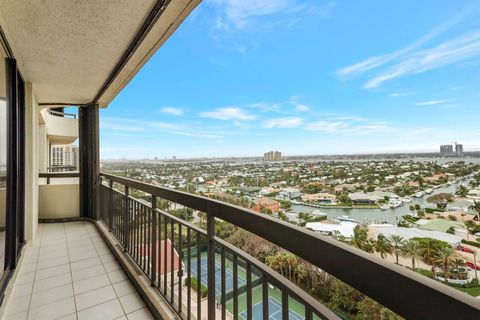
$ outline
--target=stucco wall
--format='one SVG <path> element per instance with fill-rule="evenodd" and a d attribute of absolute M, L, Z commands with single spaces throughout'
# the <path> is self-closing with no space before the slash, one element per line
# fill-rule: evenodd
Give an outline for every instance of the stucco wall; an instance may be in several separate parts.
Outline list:
<path fill-rule="evenodd" d="M 49 184 L 51 185 L 39 185 L 39 219 L 53 219 L 64 218 L 79 217 L 79 184 L 63 184 L 55 185 Z"/>

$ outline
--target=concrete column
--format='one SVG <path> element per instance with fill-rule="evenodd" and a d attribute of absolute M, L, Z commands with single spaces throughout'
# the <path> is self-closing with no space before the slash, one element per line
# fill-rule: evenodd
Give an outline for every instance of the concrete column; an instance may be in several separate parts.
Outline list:
<path fill-rule="evenodd" d="M 80 186 L 80 216 L 97 219 L 98 215 L 99 201 L 98 197 L 99 183 L 99 109 L 98 104 L 90 104 L 79 109 L 79 164 Z"/>
<path fill-rule="evenodd" d="M 34 238 L 36 233 L 38 222 L 38 184 L 39 162 L 39 157 L 42 153 L 39 149 L 38 141 L 39 131 L 39 108 L 35 97 L 33 84 L 27 82 L 25 85 L 25 167 L 25 241 L 32 241 Z"/>
<path fill-rule="evenodd" d="M 49 152 L 48 151 L 48 141 L 46 129 L 46 125 L 43 123 L 39 123 L 38 126 L 38 162 L 38 168 L 39 172 L 45 173 L 47 172 L 48 156 Z"/>

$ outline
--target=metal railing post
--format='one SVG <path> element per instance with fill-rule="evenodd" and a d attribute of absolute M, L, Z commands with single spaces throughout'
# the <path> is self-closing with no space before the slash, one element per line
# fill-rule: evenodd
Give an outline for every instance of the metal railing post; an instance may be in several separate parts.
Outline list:
<path fill-rule="evenodd" d="M 111 180 L 109 180 L 109 184 L 108 203 L 108 223 L 109 231 L 111 232 L 113 228 L 113 181 Z"/>
<path fill-rule="evenodd" d="M 123 227 L 124 234 L 123 238 L 124 242 L 123 244 L 124 248 L 124 252 L 127 251 L 128 241 L 129 235 L 129 227 L 128 223 L 130 211 L 129 208 L 129 186 L 125 185 L 125 190 L 124 188 L 125 193 L 125 197 L 124 216 L 124 229 Z"/>
<path fill-rule="evenodd" d="M 151 286 L 155 286 L 157 271 L 157 216 L 157 211 L 156 213 L 157 205 L 157 198 L 154 194 L 151 196 L 152 224 L 152 240 L 151 238 L 152 243 L 151 250 L 152 250 L 151 255 L 151 264 L 152 268 L 151 273 Z"/>
<path fill-rule="evenodd" d="M 207 236 L 208 240 L 207 247 L 207 265 L 208 269 L 207 273 L 208 291 L 208 320 L 215 320 L 216 306 L 215 302 L 216 297 L 215 258 L 215 239 L 214 241 L 215 233 L 215 218 L 213 214 L 207 212 Z"/>

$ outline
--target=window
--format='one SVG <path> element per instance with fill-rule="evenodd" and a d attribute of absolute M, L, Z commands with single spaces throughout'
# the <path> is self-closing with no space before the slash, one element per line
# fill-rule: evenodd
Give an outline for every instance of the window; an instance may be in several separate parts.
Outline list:
<path fill-rule="evenodd" d="M 0 278 L 4 275 L 5 255 L 5 247 L 6 215 L 6 199 L 7 177 L 7 120 L 6 97 L 6 85 L 5 54 L 2 48 L 0 46 Z"/>

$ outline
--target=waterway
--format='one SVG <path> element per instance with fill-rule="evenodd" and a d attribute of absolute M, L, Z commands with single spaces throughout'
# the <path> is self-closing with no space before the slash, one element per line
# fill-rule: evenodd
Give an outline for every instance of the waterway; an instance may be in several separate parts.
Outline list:
<path fill-rule="evenodd" d="M 467 179 L 463 179 L 449 185 L 445 185 L 437 189 L 434 189 L 433 193 L 424 196 L 420 198 L 412 197 L 412 202 L 403 204 L 402 206 L 392 209 L 383 210 L 379 209 L 366 209 L 348 208 L 342 209 L 331 207 L 333 208 L 316 208 L 303 205 L 292 205 L 291 211 L 294 213 L 305 212 L 311 212 L 315 210 L 319 210 L 322 212 L 326 213 L 328 218 L 334 219 L 340 216 L 348 216 L 361 223 L 376 221 L 386 221 L 390 223 L 395 224 L 401 216 L 410 214 L 409 207 L 417 204 L 426 206 L 428 205 L 427 200 L 430 196 L 440 193 L 454 193 L 458 186 L 462 184 L 467 185 Z"/>

